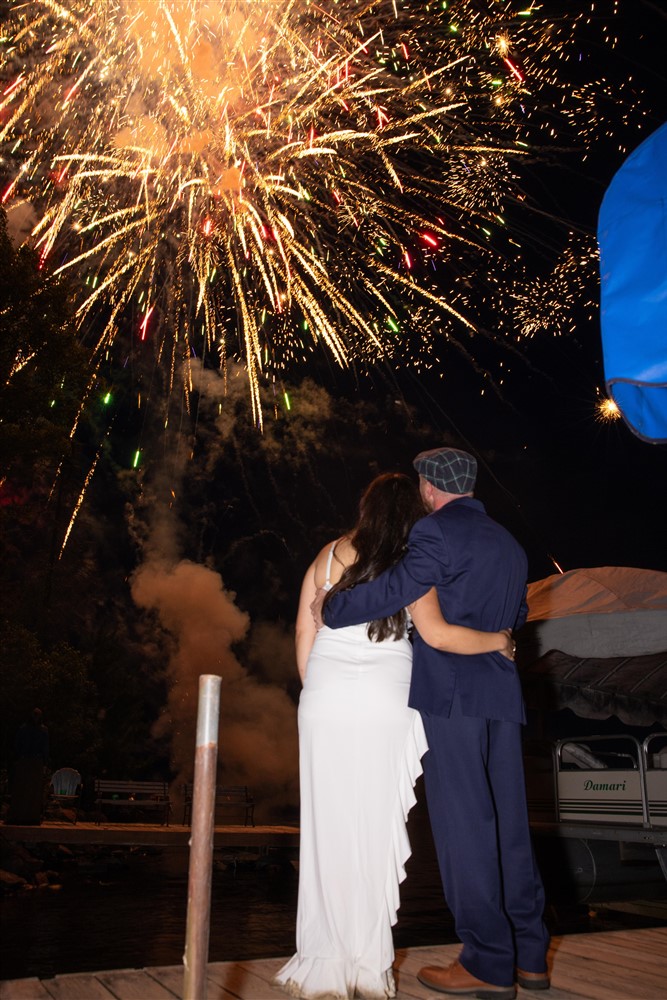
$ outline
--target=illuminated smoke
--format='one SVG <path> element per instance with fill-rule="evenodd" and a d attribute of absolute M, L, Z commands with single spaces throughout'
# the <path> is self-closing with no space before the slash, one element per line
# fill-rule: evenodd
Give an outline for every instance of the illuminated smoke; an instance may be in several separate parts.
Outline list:
<path fill-rule="evenodd" d="M 176 775 L 175 786 L 193 777 L 199 675 L 214 674 L 222 677 L 220 712 L 219 754 L 219 782 L 225 784 L 248 784 L 256 794 L 259 816 L 271 814 L 272 808 L 298 804 L 296 708 L 282 686 L 257 680 L 239 661 L 232 647 L 246 637 L 250 624 L 248 616 L 234 604 L 234 595 L 225 590 L 220 575 L 204 566 L 183 560 L 173 564 L 152 558 L 135 572 L 131 593 L 138 606 L 156 614 L 162 627 L 170 634 L 172 645 L 168 668 L 169 694 L 168 703 L 155 727 L 155 736 L 168 736 L 171 743 L 171 767 Z M 281 638 L 275 635 L 271 639 L 279 643 Z"/>
<path fill-rule="evenodd" d="M 235 594 L 226 589 L 221 575 L 210 567 L 181 557 L 186 535 L 175 498 L 182 495 L 182 476 L 192 470 L 183 438 L 174 432 L 170 437 L 170 460 L 159 467 L 151 480 L 144 483 L 142 498 L 132 513 L 131 530 L 141 549 L 142 560 L 131 578 L 132 598 L 168 639 L 164 645 L 168 700 L 154 728 L 154 735 L 169 739 L 175 796 L 183 783 L 193 777 L 199 675 L 212 673 L 222 678 L 220 709 L 219 758 L 219 784 L 248 784 L 256 795 L 258 818 L 276 815 L 276 811 L 298 804 L 298 787 L 296 707 L 286 690 L 296 674 L 292 632 L 261 623 L 254 629 L 249 616 L 235 604 Z M 243 642 L 243 660 L 236 647 Z"/>

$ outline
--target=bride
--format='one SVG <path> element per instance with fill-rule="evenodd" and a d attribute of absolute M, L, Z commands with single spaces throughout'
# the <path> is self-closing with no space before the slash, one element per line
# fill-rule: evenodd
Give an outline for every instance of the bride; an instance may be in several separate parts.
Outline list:
<path fill-rule="evenodd" d="M 373 1000 L 396 996 L 392 968 L 394 953 L 391 928 L 397 918 L 400 886 L 410 852 L 405 820 L 415 801 L 413 787 L 422 770 L 420 759 L 428 749 L 420 714 L 407 706 L 413 653 L 408 634 L 410 617 L 424 639 L 435 647 L 458 653 L 502 652 L 511 658 L 511 639 L 506 632 L 487 633 L 445 623 L 434 590 L 392 618 L 334 630 L 323 626 L 318 632 L 309 609 L 319 587 L 333 592 L 374 578 L 401 558 L 412 525 L 425 514 L 416 484 L 405 475 L 385 473 L 372 481 L 362 496 L 356 528 L 321 551 L 307 571 L 302 586 L 296 626 L 296 658 L 303 685 L 298 711 L 301 798 L 299 887 L 296 938 L 297 952 L 276 975 L 275 982 L 295 997 L 348 999 L 356 996 Z"/>

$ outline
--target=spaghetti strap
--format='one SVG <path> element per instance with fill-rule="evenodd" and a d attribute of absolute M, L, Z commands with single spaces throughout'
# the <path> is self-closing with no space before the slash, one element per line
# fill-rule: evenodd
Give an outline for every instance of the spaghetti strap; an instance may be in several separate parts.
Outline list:
<path fill-rule="evenodd" d="M 331 568 L 336 542 L 335 540 L 331 545 L 328 556 L 326 566 L 326 571 L 325 581 L 323 585 L 323 589 L 329 591 L 333 585 L 330 579 Z"/>

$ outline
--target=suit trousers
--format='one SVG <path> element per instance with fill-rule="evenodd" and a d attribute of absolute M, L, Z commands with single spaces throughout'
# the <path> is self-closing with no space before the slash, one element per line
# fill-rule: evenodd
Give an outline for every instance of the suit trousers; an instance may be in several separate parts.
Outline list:
<path fill-rule="evenodd" d="M 449 718 L 422 713 L 429 749 L 423 761 L 428 808 L 446 901 L 455 919 L 456 933 L 464 946 L 459 957 L 462 965 L 477 978 L 497 986 L 510 986 L 514 981 L 514 967 L 531 972 L 544 972 L 549 938 L 543 919 L 545 900 L 543 886 L 535 861 L 529 829 L 522 756 L 521 724 L 463 716 L 455 693 Z"/>

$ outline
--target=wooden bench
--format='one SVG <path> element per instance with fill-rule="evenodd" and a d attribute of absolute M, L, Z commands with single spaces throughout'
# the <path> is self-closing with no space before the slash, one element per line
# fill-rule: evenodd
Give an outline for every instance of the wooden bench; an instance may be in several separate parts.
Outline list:
<path fill-rule="evenodd" d="M 221 811 L 225 812 L 229 811 L 236 812 L 239 816 L 243 814 L 245 826 L 249 825 L 254 826 L 254 800 L 247 786 L 226 786 L 216 785 L 215 794 L 215 812 Z M 183 825 L 191 824 L 193 793 L 194 787 L 193 783 L 183 783 L 183 790 L 184 802 Z"/>
<path fill-rule="evenodd" d="M 161 821 L 163 825 L 169 825 L 171 806 L 168 781 L 124 781 L 101 779 L 95 779 L 95 805 L 97 813 L 96 823 L 100 824 L 102 807 L 113 807 L 126 809 L 155 810 L 161 813 Z"/>

